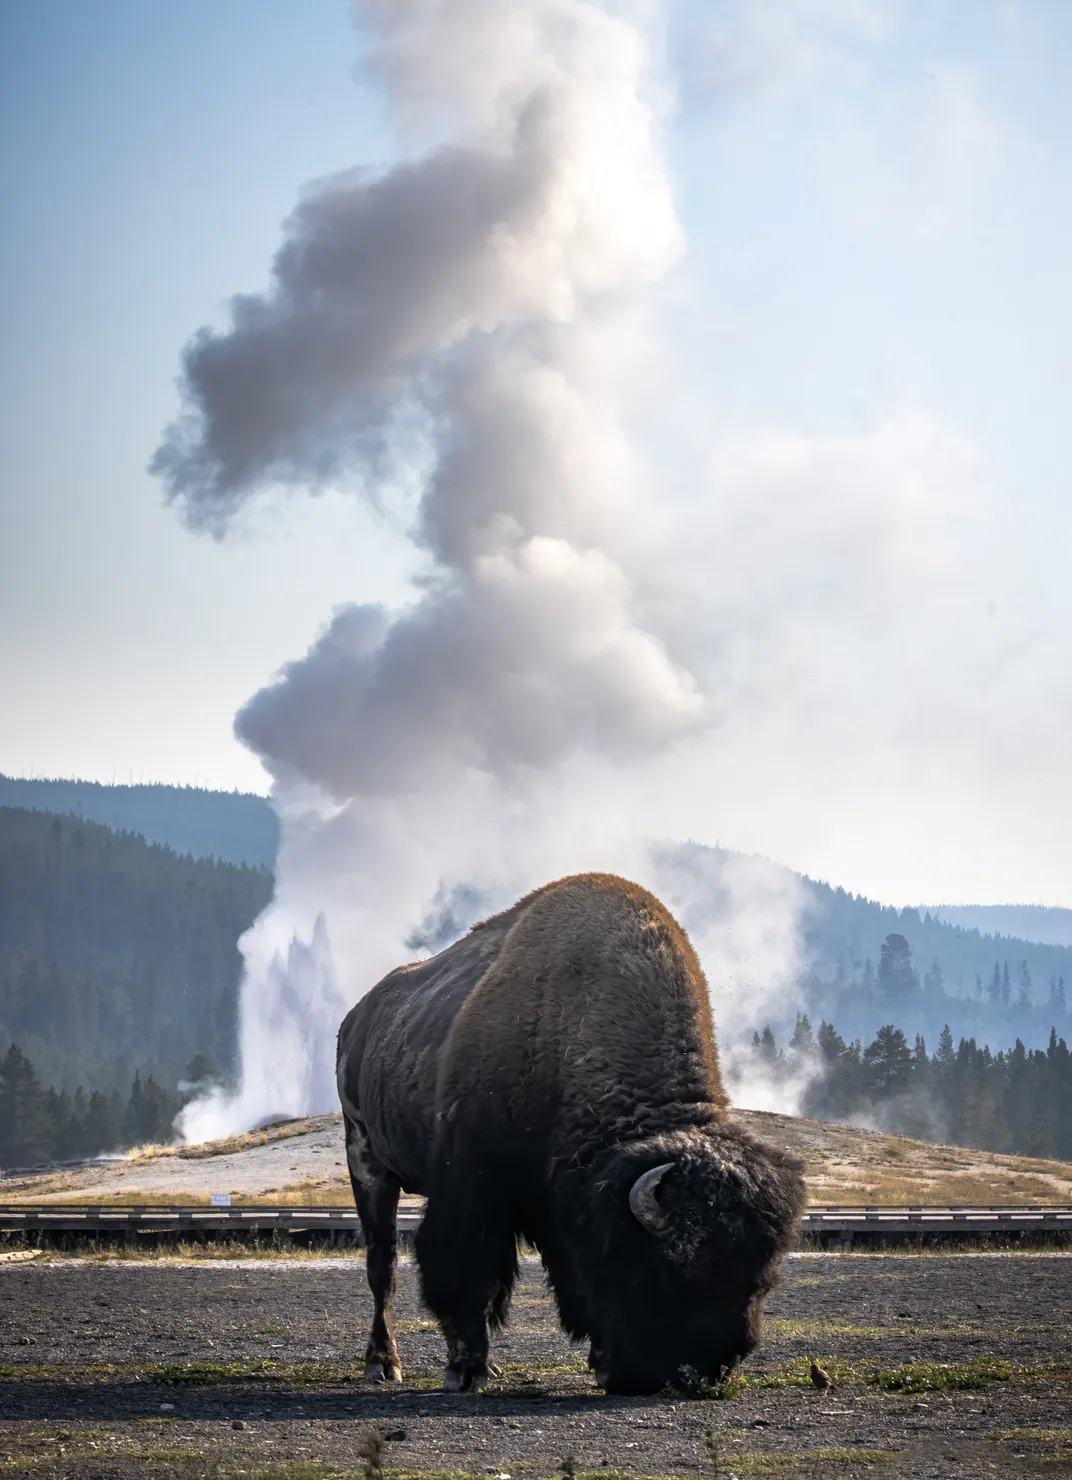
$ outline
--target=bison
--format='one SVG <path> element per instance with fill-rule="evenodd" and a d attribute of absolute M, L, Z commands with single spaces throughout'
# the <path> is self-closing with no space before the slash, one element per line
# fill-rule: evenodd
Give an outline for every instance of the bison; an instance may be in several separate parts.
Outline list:
<path fill-rule="evenodd" d="M 489 1331 L 504 1323 L 516 1274 L 519 1239 L 539 1250 L 568 1335 L 591 1343 L 588 1361 L 598 1383 L 610 1393 L 649 1394 L 672 1382 L 720 1379 L 758 1343 L 761 1299 L 772 1286 L 803 1207 L 801 1166 L 782 1151 L 757 1141 L 731 1120 L 721 1081 L 705 978 L 685 932 L 652 893 L 613 875 L 589 874 L 553 881 L 481 924 L 436 956 L 392 971 L 351 1010 L 339 1029 L 337 1071 L 352 1186 L 367 1245 L 367 1274 L 375 1305 L 364 1370 L 368 1379 L 401 1381 L 402 1372 L 391 1324 L 399 1190 L 426 1195 L 427 1207 L 415 1242 L 424 1300 L 440 1323 L 447 1344 L 446 1390 L 458 1392 L 481 1387 L 488 1376 Z"/>

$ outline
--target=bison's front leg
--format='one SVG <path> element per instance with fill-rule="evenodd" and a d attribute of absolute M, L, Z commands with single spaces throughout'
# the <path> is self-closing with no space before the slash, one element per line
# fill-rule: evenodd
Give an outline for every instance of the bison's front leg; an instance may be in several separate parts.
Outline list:
<path fill-rule="evenodd" d="M 402 1382 L 402 1369 L 391 1324 L 391 1307 L 395 1286 L 397 1243 L 397 1213 L 400 1184 L 373 1158 L 363 1126 L 346 1118 L 347 1157 L 355 1201 L 366 1240 L 368 1281 L 374 1300 L 374 1315 L 365 1357 L 366 1380 Z"/>
<path fill-rule="evenodd" d="M 516 1242 L 506 1211 L 493 1203 L 481 1205 L 468 1195 L 433 1189 L 415 1242 L 425 1302 L 438 1319 L 447 1342 L 448 1361 L 444 1376 L 444 1389 L 449 1392 L 467 1392 L 483 1388 L 492 1369 L 489 1363 L 489 1323 L 497 1328 L 504 1320 L 517 1271 Z"/>

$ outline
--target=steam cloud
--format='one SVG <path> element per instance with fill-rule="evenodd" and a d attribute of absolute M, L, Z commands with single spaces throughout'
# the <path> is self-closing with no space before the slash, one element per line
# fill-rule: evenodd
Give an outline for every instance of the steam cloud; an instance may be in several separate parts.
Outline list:
<path fill-rule="evenodd" d="M 936 714 L 948 678 L 899 687 L 878 649 L 891 610 L 907 612 L 908 653 L 938 649 L 931 591 L 965 554 L 962 493 L 974 477 L 971 447 L 922 413 L 899 409 L 863 431 L 812 438 L 764 430 L 705 443 L 673 347 L 660 332 L 662 288 L 684 248 L 660 152 L 657 7 L 584 0 L 357 0 L 354 14 L 369 40 L 366 67 L 384 85 L 412 152 L 382 175 L 352 170 L 310 186 L 286 226 L 266 294 L 233 298 L 226 331 L 201 330 L 185 351 L 181 410 L 151 464 L 186 523 L 221 537 L 244 506 L 266 490 L 354 485 L 375 502 L 405 507 L 423 563 L 409 603 L 395 610 L 359 603 L 337 610 L 316 643 L 239 712 L 236 731 L 270 770 L 284 831 L 273 904 L 242 941 L 241 1091 L 190 1106 L 182 1128 L 191 1139 L 334 1104 L 330 1045 L 345 1010 L 387 970 L 555 874 L 606 867 L 656 887 L 692 929 L 711 980 L 720 1033 L 752 1024 L 795 975 L 799 899 L 762 861 L 723 862 L 716 880 L 652 850 L 644 838 L 692 835 L 698 798 L 715 797 L 726 820 L 779 810 L 779 784 L 809 796 L 823 767 L 853 783 L 836 736 L 887 726 L 890 696 L 909 693 Z M 674 400 L 688 436 L 668 435 L 652 402 Z M 861 702 L 859 675 L 875 673 L 874 703 Z M 852 693 L 851 727 L 837 727 L 838 705 Z M 894 721 L 920 735 L 902 707 Z"/>
<path fill-rule="evenodd" d="M 412 531 L 427 560 L 415 601 L 401 612 L 357 604 L 338 611 L 311 650 L 243 708 L 236 729 L 271 770 L 285 826 L 276 903 L 244 942 L 247 967 L 242 1007 L 243 1088 L 237 1103 L 195 1106 L 184 1128 L 192 1135 L 280 1110 L 325 1109 L 332 1101 L 330 1074 L 316 1059 L 349 1004 L 399 958 L 432 900 L 466 881 L 497 906 L 549 868 L 642 861 L 626 817 L 579 843 L 559 812 L 568 771 L 645 760 L 704 727 L 711 715 L 700 685 L 657 629 L 639 617 L 634 578 L 606 533 L 638 519 L 637 461 L 624 430 L 624 407 L 648 343 L 644 301 L 679 256 L 682 240 L 662 166 L 644 26 L 588 0 L 370 0 L 355 9 L 374 37 L 369 64 L 388 83 L 401 119 L 416 128 L 449 128 L 450 138 L 376 178 L 350 171 L 313 186 L 288 222 L 267 295 L 233 299 L 229 330 L 197 334 L 184 356 L 183 409 L 152 462 L 188 524 L 221 534 L 242 504 L 271 484 L 315 488 L 357 476 L 375 491 L 421 470 Z M 314 938 L 308 950 L 290 942 L 293 930 Z M 340 972 L 330 970 L 327 927 Z"/>

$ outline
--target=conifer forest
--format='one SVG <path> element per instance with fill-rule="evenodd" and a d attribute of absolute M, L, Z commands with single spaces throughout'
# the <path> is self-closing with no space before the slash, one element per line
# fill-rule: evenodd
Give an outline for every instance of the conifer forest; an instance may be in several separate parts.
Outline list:
<path fill-rule="evenodd" d="M 269 869 L 241 859 L 264 857 L 265 822 L 253 799 L 221 795 L 222 822 L 212 817 L 209 792 L 195 798 L 211 825 L 189 833 L 189 853 L 78 815 L 0 806 L 0 1169 L 82 1158 L 174 1138 L 173 1121 L 182 1104 L 206 1084 L 230 1082 L 236 1072 L 240 937 L 270 900 L 273 882 Z M 1068 1046 L 1072 947 L 993 936 L 916 911 L 895 911 L 804 880 L 812 895 L 801 926 L 812 960 L 785 992 L 785 1007 L 729 1057 L 736 1068 L 794 1087 L 803 1114 L 982 1149 L 1072 1160 L 1072 1066 Z M 149 832 L 163 816 L 178 838 L 182 793 L 175 789 L 99 788 L 88 795 L 98 812 L 138 827 L 143 804 Z M 680 852 L 686 866 L 718 869 L 720 854 L 691 845 Z M 230 860 L 212 852 L 226 831 Z"/>

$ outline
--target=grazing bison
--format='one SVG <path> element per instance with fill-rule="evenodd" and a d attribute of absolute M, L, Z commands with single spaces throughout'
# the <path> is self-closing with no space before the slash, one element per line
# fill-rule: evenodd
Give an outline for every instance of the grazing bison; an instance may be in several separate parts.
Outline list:
<path fill-rule="evenodd" d="M 684 932 L 656 897 L 612 875 L 590 874 L 552 882 L 475 928 L 436 957 L 391 971 L 346 1017 L 339 1033 L 337 1070 L 352 1185 L 366 1240 L 375 1312 L 366 1355 L 367 1377 L 402 1380 L 389 1312 L 395 1272 L 397 1203 L 402 1188 L 428 1197 L 416 1245 L 425 1301 L 441 1324 L 448 1348 L 445 1388 L 464 1392 L 486 1382 L 489 1328 L 504 1322 L 517 1269 L 517 1240 L 526 1239 L 540 1252 L 569 1336 L 590 1341 L 589 1365 L 606 1391 L 650 1393 L 675 1380 L 717 1379 L 757 1345 L 762 1297 L 774 1283 L 804 1201 L 799 1162 L 749 1136 L 730 1119 L 720 1077 L 704 974 Z"/>

